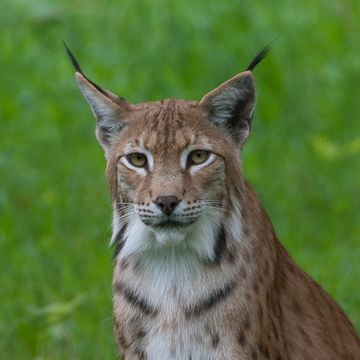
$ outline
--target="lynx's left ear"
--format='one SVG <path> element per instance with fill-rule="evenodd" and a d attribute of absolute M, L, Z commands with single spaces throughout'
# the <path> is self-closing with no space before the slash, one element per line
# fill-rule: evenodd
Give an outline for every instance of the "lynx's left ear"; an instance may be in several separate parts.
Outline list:
<path fill-rule="evenodd" d="M 203 97 L 199 104 L 204 106 L 208 112 L 209 120 L 215 124 L 224 128 L 230 133 L 236 142 L 241 146 L 249 135 L 251 128 L 251 122 L 256 100 L 255 85 L 254 77 L 250 71 L 246 71 L 237 75 Z"/>
<path fill-rule="evenodd" d="M 251 130 L 251 123 L 256 101 L 255 80 L 252 71 L 259 62 L 265 57 L 270 48 L 266 48 L 258 53 L 252 61 L 245 72 L 240 73 L 224 83 L 203 97 L 200 103 L 206 109 L 211 122 L 226 129 L 240 146 L 244 143 Z"/>
<path fill-rule="evenodd" d="M 64 44 L 68 55 L 76 71 L 75 75 L 76 81 L 80 89 L 88 103 L 97 121 L 96 124 L 96 136 L 105 153 L 107 159 L 112 143 L 112 141 L 115 137 L 126 125 L 126 120 L 128 113 L 132 110 L 132 105 L 123 98 L 119 97 L 108 91 L 103 89 L 87 78 L 82 71 L 76 59 L 64 42 Z"/>

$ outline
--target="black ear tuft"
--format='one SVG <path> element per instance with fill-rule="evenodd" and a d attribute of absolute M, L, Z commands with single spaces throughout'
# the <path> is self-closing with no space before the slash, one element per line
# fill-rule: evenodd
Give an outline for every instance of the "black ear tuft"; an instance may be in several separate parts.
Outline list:
<path fill-rule="evenodd" d="M 83 73 L 79 64 L 74 55 L 70 50 L 64 40 L 63 43 L 67 54 L 70 60 L 76 71 L 81 73 L 82 75 Z"/>
<path fill-rule="evenodd" d="M 267 46 L 261 50 L 253 59 L 249 65 L 246 70 L 249 71 L 253 71 L 253 70 L 268 54 L 271 50 L 271 46 Z"/>
<path fill-rule="evenodd" d="M 64 40 L 63 42 L 64 46 L 67 54 L 70 60 L 76 71 L 77 72 L 78 72 L 88 81 L 99 91 L 106 96 L 109 97 L 109 94 L 103 89 L 87 77 L 83 72 L 77 60 L 74 55 L 69 48 L 65 42 Z"/>

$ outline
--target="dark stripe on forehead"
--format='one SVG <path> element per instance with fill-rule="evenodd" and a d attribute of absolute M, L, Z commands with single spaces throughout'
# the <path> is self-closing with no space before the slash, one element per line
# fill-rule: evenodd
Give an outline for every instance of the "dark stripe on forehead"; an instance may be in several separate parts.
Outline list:
<path fill-rule="evenodd" d="M 174 136 L 174 130 L 173 132 L 174 127 L 179 127 L 179 122 L 177 101 L 173 99 L 165 100 L 160 102 L 160 107 L 155 113 L 150 113 L 152 118 L 151 120 L 152 124 L 150 126 L 151 130 L 163 135 L 164 136 L 159 136 L 159 140 L 170 140 L 169 137 Z"/>
<path fill-rule="evenodd" d="M 189 307 L 185 311 L 185 315 L 187 319 L 199 316 L 206 312 L 215 306 L 223 300 L 225 300 L 233 291 L 236 285 L 234 281 L 230 281 L 230 282 L 226 284 L 223 288 L 217 289 L 210 293 L 207 298 L 204 299 Z"/>
<path fill-rule="evenodd" d="M 135 291 L 126 286 L 123 282 L 119 281 L 115 283 L 114 288 L 114 292 L 119 295 L 124 296 L 122 297 L 132 305 L 138 309 L 144 314 L 150 316 L 156 316 L 158 312 L 158 310 L 146 302 L 146 300 L 137 295 Z"/>

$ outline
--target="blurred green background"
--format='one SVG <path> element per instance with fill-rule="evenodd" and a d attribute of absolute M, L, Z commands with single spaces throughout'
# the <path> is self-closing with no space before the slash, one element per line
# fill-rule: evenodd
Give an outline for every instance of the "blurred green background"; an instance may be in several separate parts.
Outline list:
<path fill-rule="evenodd" d="M 208 91 L 244 68 L 259 49 L 276 38 L 272 53 L 255 71 L 259 97 L 252 136 L 243 152 L 245 173 L 254 185 L 271 216 L 279 237 L 293 256 L 341 305 L 359 330 L 360 326 L 360 220 L 360 45 L 360 4 L 358 0 L 250 1 L 183 1 L 147 0 L 98 1 L 0 0 L 0 334 L 0 359 L 116 359 L 112 328 L 111 289 L 112 266 L 111 251 L 107 246 L 110 235 L 111 209 L 104 173 L 105 160 L 94 136 L 94 120 L 74 81 L 72 68 L 65 55 L 61 40 L 66 40 L 90 79 L 134 102 L 170 97 L 199 99 Z"/>

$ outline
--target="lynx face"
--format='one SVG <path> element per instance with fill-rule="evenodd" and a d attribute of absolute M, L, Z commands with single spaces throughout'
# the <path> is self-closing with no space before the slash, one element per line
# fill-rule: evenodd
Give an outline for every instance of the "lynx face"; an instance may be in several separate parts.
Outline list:
<path fill-rule="evenodd" d="M 197 225 L 200 219 L 212 218 L 218 223 L 221 216 L 225 193 L 225 167 L 224 152 L 219 143 L 224 143 L 226 139 L 215 127 L 209 127 L 205 111 L 192 102 L 182 102 L 169 100 L 162 103 L 148 104 L 145 108 L 135 111 L 136 116 L 128 120 L 129 124 L 128 128 L 124 129 L 114 145 L 113 155 L 113 167 L 108 170 L 116 174 L 116 201 L 120 206 L 125 202 L 128 206 L 121 213 L 138 219 L 154 234 L 160 243 L 183 240 L 187 232 Z M 163 109 L 159 113 L 159 106 Z"/>
<path fill-rule="evenodd" d="M 233 208 L 240 206 L 231 202 L 232 186 L 241 176 L 239 157 L 239 148 L 244 142 L 250 132 L 251 120 L 255 103 L 255 90 L 254 79 L 251 71 L 246 71 L 234 77 L 203 97 L 202 101 L 170 100 L 134 105 L 96 85 L 85 76 L 70 52 L 68 52 L 76 69 L 76 79 L 97 120 L 96 135 L 104 150 L 107 161 L 107 172 L 113 203 L 113 233 L 112 242 L 123 248 L 123 253 L 128 254 L 170 244 L 193 250 L 203 257 L 213 259 L 216 252 L 216 236 L 219 232 L 227 213 Z"/>

